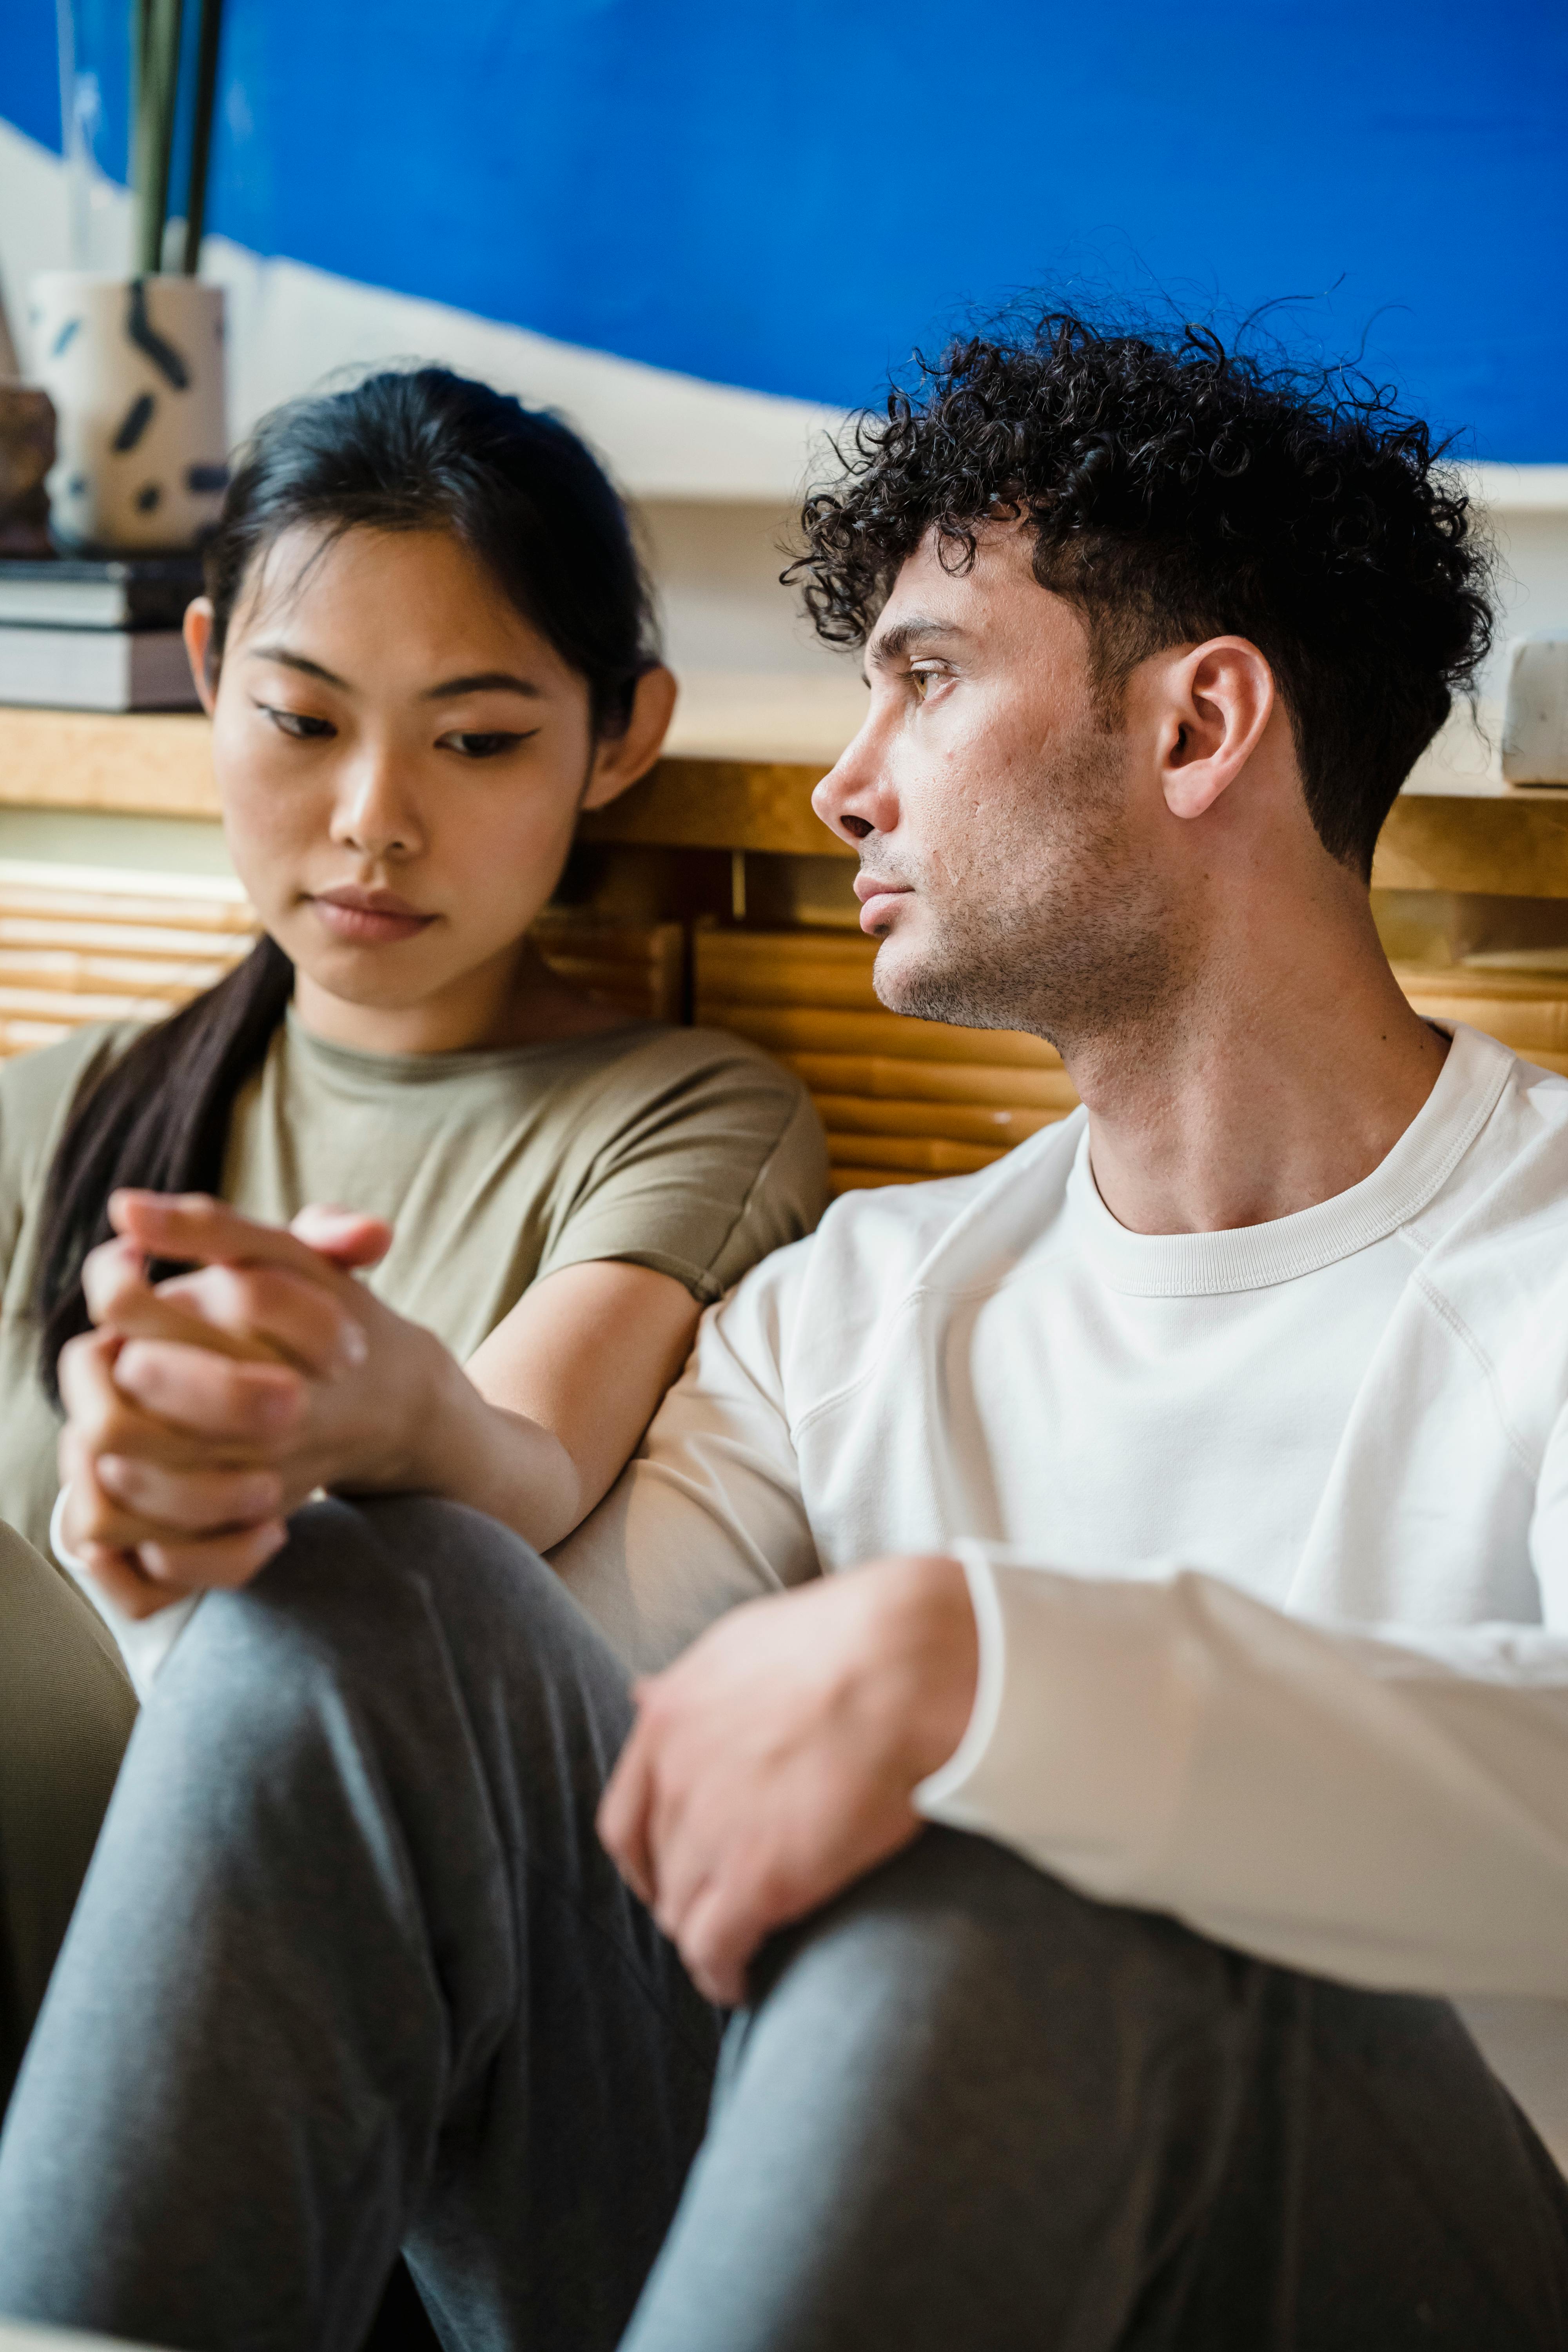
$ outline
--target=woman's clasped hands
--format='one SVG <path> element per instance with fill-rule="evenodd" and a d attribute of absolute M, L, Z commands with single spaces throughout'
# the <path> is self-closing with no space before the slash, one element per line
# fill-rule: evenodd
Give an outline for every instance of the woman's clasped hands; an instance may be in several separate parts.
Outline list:
<path fill-rule="evenodd" d="M 208 1198 L 122 1192 L 110 1204 L 116 1235 L 87 1258 L 83 1287 L 95 1328 L 68 1343 L 59 1358 L 59 1388 L 68 1420 L 60 1443 L 64 1542 L 113 1603 L 132 1617 L 145 1617 L 201 1587 L 243 1585 L 284 1544 L 286 1517 L 322 1486 L 384 1491 L 420 1486 L 420 1437 L 450 1358 L 429 1333 L 384 1307 L 353 1274 L 384 1256 L 393 1234 L 382 1221 L 335 1209 L 306 1208 L 288 1231 L 257 1223 Z M 156 1284 L 148 1276 L 153 1260 L 190 1269 Z"/>

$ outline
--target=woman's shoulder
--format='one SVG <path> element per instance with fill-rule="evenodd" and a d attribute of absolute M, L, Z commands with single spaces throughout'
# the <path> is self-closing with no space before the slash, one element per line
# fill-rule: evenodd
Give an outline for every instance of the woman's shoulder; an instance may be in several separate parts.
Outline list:
<path fill-rule="evenodd" d="M 26 1280 L 27 1258 L 17 1259 L 17 1246 L 26 1228 L 37 1213 L 58 1144 L 80 1092 L 114 1061 L 139 1033 L 142 1024 L 88 1024 L 55 1044 L 0 1060 L 0 1265 L 8 1286 L 13 1276 Z"/>
<path fill-rule="evenodd" d="M 677 1099 L 717 1104 L 743 1099 L 753 1104 L 773 1103 L 785 1118 L 797 1106 L 810 1103 L 807 1092 L 799 1077 L 763 1048 L 727 1030 L 650 1023 L 639 1024 L 597 1080 L 600 1087 L 626 1104 L 668 1104 Z"/>
<path fill-rule="evenodd" d="M 820 1124 L 810 1095 L 800 1078 L 775 1056 L 743 1037 L 721 1029 L 642 1023 L 612 1056 L 579 1071 L 581 1120 L 572 1121 L 580 1139 L 613 1155 L 621 1148 L 642 1151 L 657 1138 L 670 1148 L 685 1150 L 706 1143 L 762 1162 L 787 1139 L 804 1146 L 807 1160 L 824 1154 Z"/>
<path fill-rule="evenodd" d="M 87 1024 L 56 1043 L 0 1060 L 0 1154 L 12 1162 L 47 1146 L 50 1150 L 82 1088 L 113 1063 L 142 1031 L 142 1024 L 124 1022 Z"/>

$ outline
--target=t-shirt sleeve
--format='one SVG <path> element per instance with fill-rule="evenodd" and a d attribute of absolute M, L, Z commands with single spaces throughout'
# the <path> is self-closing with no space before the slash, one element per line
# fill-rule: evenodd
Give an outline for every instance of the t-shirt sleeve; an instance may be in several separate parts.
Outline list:
<path fill-rule="evenodd" d="M 535 1279 L 574 1264 L 606 1259 L 644 1265 L 682 1282 L 701 1305 L 712 1304 L 762 1257 L 814 1230 L 828 1197 L 826 1142 L 811 1098 L 793 1074 L 745 1043 L 716 1033 L 680 1030 L 626 1058 L 615 1087 L 605 1088 L 605 1136 L 547 1242 Z"/>
<path fill-rule="evenodd" d="M 25 1270 L 16 1264 L 26 1227 L 37 1218 L 59 1139 L 84 1087 L 94 1082 L 138 1032 L 133 1024 L 89 1024 L 57 1045 L 0 1061 L 0 1278 L 14 1309 L 10 1276 Z"/>

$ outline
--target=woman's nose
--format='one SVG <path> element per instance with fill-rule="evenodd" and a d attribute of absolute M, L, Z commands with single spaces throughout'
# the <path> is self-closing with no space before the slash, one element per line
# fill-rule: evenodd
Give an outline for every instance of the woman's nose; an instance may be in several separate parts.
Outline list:
<path fill-rule="evenodd" d="M 423 846 L 423 829 L 408 794 L 399 788 L 395 761 L 374 754 L 359 761 L 345 779 L 334 810 L 331 832 L 333 840 L 369 857 L 412 855 Z"/>

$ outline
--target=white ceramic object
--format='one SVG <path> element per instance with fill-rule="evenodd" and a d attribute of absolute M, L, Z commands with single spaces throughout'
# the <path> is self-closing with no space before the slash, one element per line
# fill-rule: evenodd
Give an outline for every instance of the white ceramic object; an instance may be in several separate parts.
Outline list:
<path fill-rule="evenodd" d="M 161 275 L 129 280 L 63 271 L 42 273 L 32 281 L 28 317 L 34 377 L 49 391 L 58 415 L 58 455 L 49 482 L 52 523 L 58 537 L 69 546 L 122 551 L 189 549 L 216 520 L 227 475 L 223 289 L 184 276 Z"/>
<path fill-rule="evenodd" d="M 1512 784 L 1568 785 L 1568 635 L 1543 635 L 1515 641 L 1510 649 L 1500 764 L 1503 781 Z"/>

